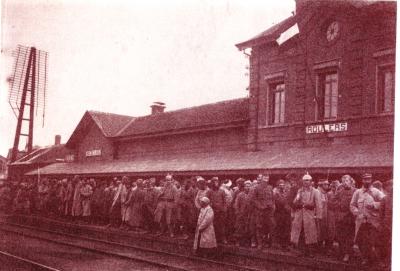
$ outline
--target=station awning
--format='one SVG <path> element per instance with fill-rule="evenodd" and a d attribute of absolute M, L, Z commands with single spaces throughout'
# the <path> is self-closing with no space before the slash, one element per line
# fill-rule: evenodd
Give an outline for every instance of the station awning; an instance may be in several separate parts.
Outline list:
<path fill-rule="evenodd" d="M 335 173 L 360 173 L 366 170 L 383 173 L 392 171 L 393 163 L 393 147 L 388 144 L 377 144 L 373 145 L 333 145 L 325 147 L 314 147 L 294 148 L 274 147 L 267 151 L 248 152 L 244 151 L 233 151 L 205 153 L 173 154 L 155 157 L 140 157 L 129 160 L 117 160 L 86 163 L 54 163 L 38 170 L 31 171 L 26 175 L 91 175 L 95 176 L 106 175 L 151 175 L 163 174 L 169 172 L 176 174 L 196 174 L 217 173 L 222 174 L 269 173 L 283 174 L 294 171 L 308 171 L 312 173 Z"/>

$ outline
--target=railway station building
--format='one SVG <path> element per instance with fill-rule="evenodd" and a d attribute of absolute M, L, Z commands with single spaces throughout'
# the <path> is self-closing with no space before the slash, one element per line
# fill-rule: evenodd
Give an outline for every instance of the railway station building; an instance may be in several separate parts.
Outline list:
<path fill-rule="evenodd" d="M 392 177 L 393 165 L 396 16 L 396 2 L 356 1 L 318 1 L 296 0 L 296 13 L 254 37 L 235 46 L 249 56 L 250 69 L 249 96 L 242 98 L 166 112 L 164 103 L 154 103 L 150 115 L 137 117 L 90 111 L 86 111 L 65 146 L 70 150 L 63 163 L 53 163 L 40 169 L 40 174 L 48 176 L 66 176 L 79 175 L 104 177 L 125 175 L 139 177 L 143 176 L 154 177 L 171 173 L 177 176 L 201 176 L 252 177 L 259 173 L 268 173 L 275 177 L 282 177 L 289 173 L 301 174 L 305 172 L 322 177 L 335 178 L 343 174 L 352 174 L 356 177 L 367 170 L 384 181 Z M 38 170 L 26 173 L 31 176 L 38 175 Z"/>

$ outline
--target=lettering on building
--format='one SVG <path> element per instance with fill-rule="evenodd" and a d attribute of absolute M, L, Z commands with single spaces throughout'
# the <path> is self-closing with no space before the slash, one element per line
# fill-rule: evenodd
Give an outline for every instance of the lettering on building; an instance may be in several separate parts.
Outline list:
<path fill-rule="evenodd" d="M 343 122 L 339 123 L 334 123 L 324 124 L 310 125 L 306 126 L 306 133 L 309 134 L 321 133 L 330 132 L 342 132 L 347 131 L 348 126 L 347 123 L 347 122 Z"/>
<path fill-rule="evenodd" d="M 86 151 L 86 157 L 99 156 L 101 156 L 101 149 L 96 149 L 98 150 L 92 150 Z"/>
<path fill-rule="evenodd" d="M 76 159 L 75 158 L 73 154 L 70 154 L 65 156 L 65 161 L 68 162 L 72 162 Z"/>

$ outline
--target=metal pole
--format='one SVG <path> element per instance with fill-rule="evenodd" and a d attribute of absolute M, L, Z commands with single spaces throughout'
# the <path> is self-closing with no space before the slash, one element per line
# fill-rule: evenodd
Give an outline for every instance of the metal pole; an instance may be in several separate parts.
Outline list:
<path fill-rule="evenodd" d="M 31 53 L 32 61 L 31 59 L 32 69 L 31 86 L 30 93 L 31 91 L 30 108 L 29 128 L 28 145 L 28 152 L 29 154 L 32 150 L 33 142 L 33 133 L 34 119 L 35 99 L 36 78 L 36 49 L 35 47 L 31 47 Z"/>
<path fill-rule="evenodd" d="M 32 49 L 29 56 L 29 58 L 27 68 L 27 73 L 26 71 L 25 77 L 22 96 L 21 98 L 20 109 L 19 113 L 18 118 L 17 126 L 15 135 L 14 144 L 11 157 L 11 162 L 14 162 L 17 158 L 19 143 L 20 136 L 21 132 L 22 120 L 23 122 L 24 109 L 26 101 L 26 96 L 29 78 L 29 75 L 31 70 L 32 58 Z"/>

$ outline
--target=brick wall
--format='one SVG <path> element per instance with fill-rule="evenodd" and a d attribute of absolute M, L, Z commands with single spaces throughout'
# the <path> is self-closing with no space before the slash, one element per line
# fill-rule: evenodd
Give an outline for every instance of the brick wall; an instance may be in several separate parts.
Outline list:
<path fill-rule="evenodd" d="M 76 149 L 76 153 L 77 161 L 82 162 L 96 161 L 103 160 L 113 160 L 114 149 L 111 140 L 105 137 L 104 136 L 98 127 L 93 122 L 88 129 L 87 133 L 85 135 L 81 140 L 78 145 Z M 92 151 L 95 150 L 101 150 L 101 155 L 97 156 L 86 156 L 86 151 Z"/>
<path fill-rule="evenodd" d="M 228 129 L 190 133 L 172 135 L 124 141 L 118 142 L 117 153 L 119 159 L 133 158 L 140 156 L 159 156 L 167 154 L 178 153 L 211 152 L 217 151 L 246 149 L 246 140 L 247 132 L 245 128 L 232 128 Z"/>
<path fill-rule="evenodd" d="M 330 4 L 318 8 L 318 12 L 314 14 L 312 9 L 304 9 L 298 14 L 300 34 L 280 46 L 276 44 L 263 45 L 252 48 L 252 55 L 250 59 L 250 122 L 247 141 L 250 150 L 258 149 L 265 149 L 274 144 L 301 146 L 325 144 L 372 143 L 378 141 L 391 143 L 393 139 L 393 114 L 377 114 L 376 103 L 377 65 L 394 62 L 395 56 L 389 49 L 395 48 L 395 12 L 383 4 L 372 8 L 365 8 L 361 10 L 354 7 L 334 5 Z M 335 122 L 347 121 L 348 125 L 348 131 L 329 134 L 306 135 L 304 126 L 321 122 L 315 121 L 315 96 L 317 68 L 325 65 L 332 65 L 337 67 L 339 82 L 338 115 Z M 275 74 L 279 74 L 285 84 L 285 92 L 286 100 L 284 125 L 278 126 L 272 126 L 268 123 L 270 99 L 268 92 L 270 78 Z M 326 38 L 326 29 L 331 21 L 339 21 L 340 28 L 338 37 L 334 41 L 328 42 Z"/>

